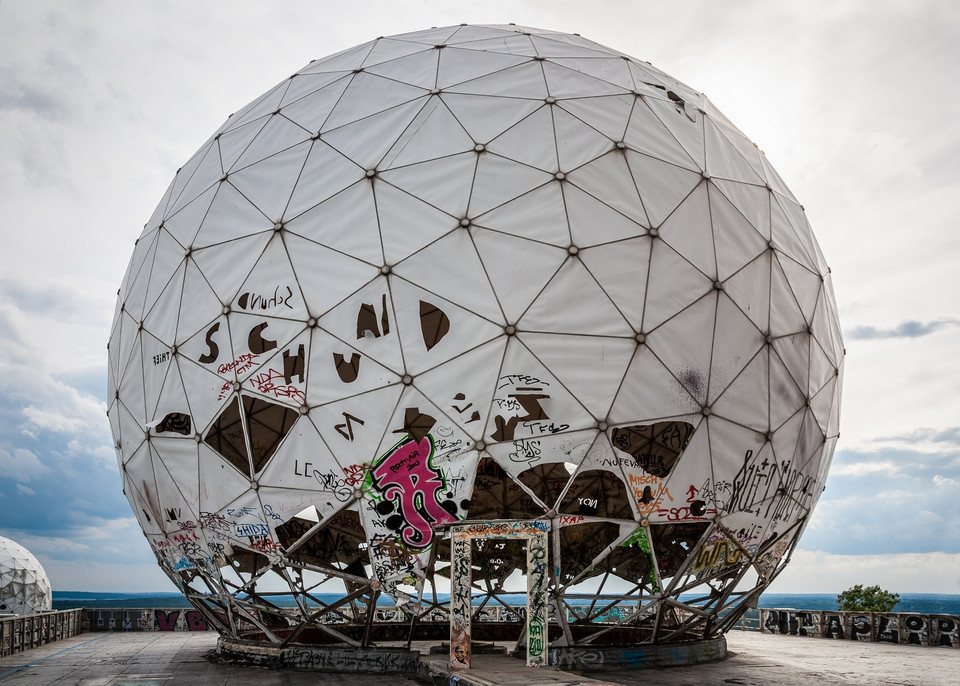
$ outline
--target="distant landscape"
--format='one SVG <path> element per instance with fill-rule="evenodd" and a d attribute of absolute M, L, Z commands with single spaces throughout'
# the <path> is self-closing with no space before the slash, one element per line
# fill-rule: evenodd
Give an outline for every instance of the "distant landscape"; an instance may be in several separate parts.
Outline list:
<path fill-rule="evenodd" d="M 104 593 L 73 591 L 53 591 L 53 609 L 90 608 L 182 608 L 189 607 L 189 602 L 179 592 L 131 593 Z M 922 614 L 937 614 L 960 615 L 960 594 L 911 594 L 903 593 L 894 611 Z M 809 610 L 836 610 L 836 594 L 763 594 L 757 607 L 766 608 Z M 503 597 L 510 604 L 521 605 L 525 603 L 525 594 L 508 594 Z M 273 600 L 278 606 L 293 606 L 294 602 L 291 596 L 278 595 Z M 324 602 L 332 602 L 342 596 L 332 594 L 317 594 L 318 598 Z M 392 606 L 394 602 L 385 596 L 381 596 L 377 605 Z M 449 596 L 438 593 L 440 599 L 446 601 Z"/>

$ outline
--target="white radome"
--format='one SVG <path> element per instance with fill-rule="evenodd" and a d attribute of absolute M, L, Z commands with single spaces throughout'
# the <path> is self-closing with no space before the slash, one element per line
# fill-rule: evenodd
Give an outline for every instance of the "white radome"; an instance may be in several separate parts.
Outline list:
<path fill-rule="evenodd" d="M 305 600 L 324 579 L 363 599 L 384 591 L 412 612 L 422 594 L 426 609 L 449 575 L 449 526 L 471 521 L 547 521 L 551 532 L 551 599 L 562 604 L 571 594 L 627 594 L 647 610 L 633 619 L 648 641 L 683 640 L 724 630 L 783 568 L 822 490 L 837 439 L 844 352 L 829 270 L 800 205 L 763 154 L 702 95 L 643 62 L 574 35 L 520 27 L 463 25 L 381 38 L 311 63 L 232 116 L 179 171 L 142 233 L 122 284 L 109 344 L 109 414 L 126 494 L 163 569 L 199 607 L 229 610 L 272 640 L 281 640 L 266 615 L 297 623 L 258 594 L 270 582 Z M 474 553 L 474 565 L 496 585 L 524 567 L 517 548 Z M 222 632 L 237 635 L 242 622 L 207 613 Z M 691 593 L 711 621 L 682 612 Z M 571 627 L 588 620 L 572 610 L 555 614 Z"/>
<path fill-rule="evenodd" d="M 52 609 L 52 591 L 50 582 L 41 564 L 31 552 L 13 540 L 0 536 L 0 615 L 7 614 L 25 615 L 38 613 Z"/>

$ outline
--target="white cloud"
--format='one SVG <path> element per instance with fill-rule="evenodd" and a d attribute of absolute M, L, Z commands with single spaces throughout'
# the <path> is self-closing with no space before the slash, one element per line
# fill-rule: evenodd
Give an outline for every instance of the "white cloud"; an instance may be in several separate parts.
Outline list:
<path fill-rule="evenodd" d="M 44 553 L 48 555 L 54 554 L 58 556 L 62 556 L 66 553 L 86 553 L 90 551 L 89 545 L 72 537 L 35 537 L 28 538 L 24 545 L 29 547 L 32 552 L 37 555 Z"/>
<path fill-rule="evenodd" d="M 960 484 L 960 439 L 942 434 L 957 423 L 960 326 L 932 324 L 960 319 L 952 283 L 960 265 L 960 241 L 956 232 L 957 151 L 960 147 L 960 93 L 952 86 L 960 56 L 960 4 L 930 0 L 886 4 L 838 3 L 815 13 L 791 0 L 739 0 L 735 11 L 716 3 L 619 2 L 601 12 L 586 3 L 527 0 L 461 4 L 433 0 L 413 5 L 371 0 L 363 17 L 332 4 L 321 13 L 307 4 L 283 0 L 268 5 L 244 0 L 186 3 L 176 13 L 158 5 L 107 0 L 87 3 L 79 13 L 50 0 L 0 4 L 0 112 L 8 136 L 0 160 L 0 197 L 8 230 L 0 257 L 0 420 L 0 475 L 31 484 L 0 492 L 5 503 L 34 491 L 38 509 L 64 493 L 43 492 L 36 483 L 67 468 L 116 464 L 98 387 L 83 388 L 76 378 L 105 378 L 105 346 L 116 293 L 134 241 L 176 170 L 227 116 L 308 61 L 375 37 L 444 24 L 510 20 L 579 34 L 646 60 L 703 91 L 761 148 L 804 204 L 831 268 L 845 328 L 880 340 L 849 337 L 840 451 L 807 535 L 836 553 L 853 544 L 894 551 L 919 537 L 925 546 L 944 545 L 959 538 L 956 485 Z M 116 530 L 90 515 L 94 504 L 84 504 L 76 519 L 89 539 L 83 563 L 58 562 L 59 587 L 122 588 L 131 578 L 152 580 L 153 590 L 168 587 L 135 524 Z M 960 567 L 955 556 L 932 553 L 921 556 L 824 556 L 824 570 L 845 571 L 873 559 L 880 566 L 917 564 L 932 575 Z M 128 546 L 144 563 L 123 569 L 96 556 Z M 924 531 L 914 513 L 923 508 L 948 522 L 943 537 Z M 819 583 L 834 583 L 799 552 L 794 564 Z M 53 541 L 67 551 L 70 537 L 57 532 Z M 283 35 L 283 41 L 263 42 L 263 35 Z"/>
<path fill-rule="evenodd" d="M 875 459 L 877 455 L 884 452 L 897 451 L 933 455 L 952 451 L 956 454 L 960 454 L 960 428 L 952 425 L 948 425 L 937 429 L 928 427 L 915 429 L 897 434 L 886 433 L 863 438 L 855 443 L 845 442 L 843 447 L 845 451 L 868 454 L 872 464 L 882 464 Z M 899 466 L 886 461 L 891 468 L 895 469 Z"/>
<path fill-rule="evenodd" d="M 22 412 L 29 422 L 28 431 L 35 435 L 32 430 L 37 429 L 65 433 L 72 433 L 80 430 L 85 427 L 85 422 L 79 418 L 66 416 L 61 413 L 52 410 L 35 407 L 25 407 Z"/>
<path fill-rule="evenodd" d="M 15 448 L 12 452 L 0 447 L 0 476 L 23 482 L 29 482 L 34 479 L 38 479 L 52 471 L 34 453 L 27 449 L 21 448 Z"/>
<path fill-rule="evenodd" d="M 75 561 L 54 559 L 38 555 L 54 589 L 59 591 L 78 590 L 97 592 L 144 593 L 155 592 L 174 592 L 178 589 L 151 557 L 139 563 L 113 562 L 103 558 L 90 557 L 80 564 Z"/>
<path fill-rule="evenodd" d="M 856 584 L 872 585 L 877 584 L 892 592 L 960 593 L 960 553 L 948 554 L 938 552 L 919 554 L 842 555 L 813 550 L 798 549 L 785 569 L 769 589 L 771 593 L 838 593 Z"/>
<path fill-rule="evenodd" d="M 831 466 L 830 473 L 831 476 L 861 476 L 878 473 L 894 474 L 899 471 L 899 467 L 889 460 L 878 460 L 876 461 L 863 461 L 844 464 L 835 464 Z"/>

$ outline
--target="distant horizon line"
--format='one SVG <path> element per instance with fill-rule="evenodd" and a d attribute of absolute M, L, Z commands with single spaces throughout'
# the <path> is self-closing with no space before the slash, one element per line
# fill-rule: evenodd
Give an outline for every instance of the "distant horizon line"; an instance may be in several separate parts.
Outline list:
<path fill-rule="evenodd" d="M 183 592 L 175 591 L 93 591 L 73 590 L 61 591 L 53 590 L 53 595 L 74 594 L 109 596 L 122 596 L 126 597 L 137 596 L 183 596 Z M 774 592 L 765 591 L 760 595 L 788 595 L 792 596 L 815 595 L 838 595 L 843 592 L 826 591 L 814 592 L 784 592 L 780 591 Z M 922 592 L 896 592 L 901 596 L 905 595 L 918 596 L 954 596 L 960 598 L 960 593 Z M 502 595 L 522 595 L 527 592 L 521 590 L 503 592 Z M 311 594 L 321 596 L 338 595 L 345 595 L 345 593 L 335 593 L 324 592 Z M 292 593 L 279 591 L 269 593 L 269 595 L 293 595 Z M 695 592 L 683 595 L 697 595 Z M 437 593 L 442 596 L 450 593 Z M 619 595 L 614 593 L 605 595 Z"/>

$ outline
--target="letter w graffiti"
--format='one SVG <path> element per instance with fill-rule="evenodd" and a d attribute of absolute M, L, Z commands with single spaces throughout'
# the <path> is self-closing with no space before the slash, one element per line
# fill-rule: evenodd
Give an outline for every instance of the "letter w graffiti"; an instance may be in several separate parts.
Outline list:
<path fill-rule="evenodd" d="M 425 548 L 430 545 L 433 535 L 431 524 L 454 522 L 456 518 L 442 507 L 437 497 L 438 493 L 445 486 L 441 472 L 433 469 L 429 464 L 433 451 L 433 438 L 428 434 L 418 442 L 411 438 L 407 438 L 392 449 L 387 455 L 371 472 L 373 486 L 380 492 L 384 499 L 398 505 L 403 521 L 400 531 L 404 543 L 413 548 Z"/>

